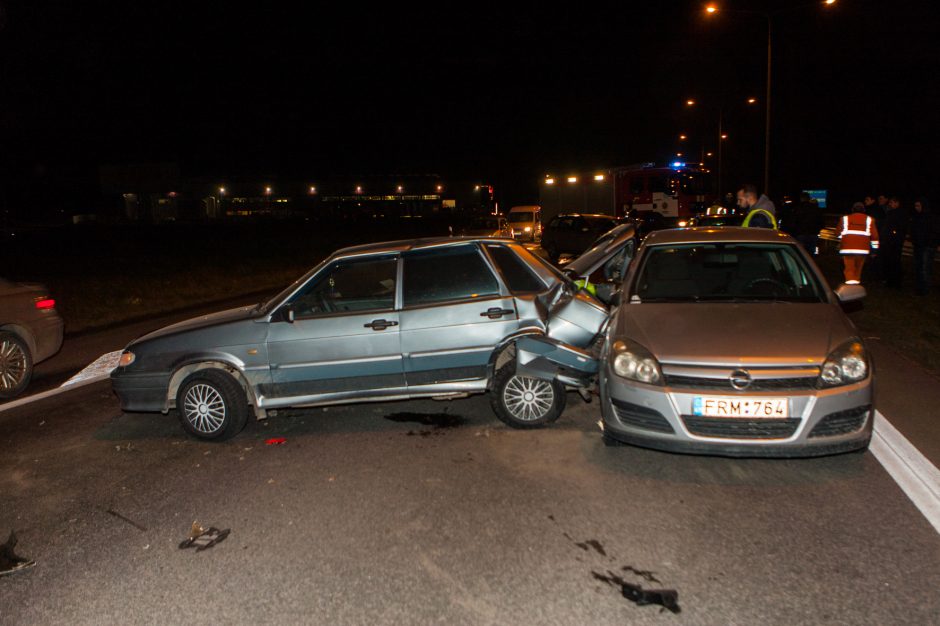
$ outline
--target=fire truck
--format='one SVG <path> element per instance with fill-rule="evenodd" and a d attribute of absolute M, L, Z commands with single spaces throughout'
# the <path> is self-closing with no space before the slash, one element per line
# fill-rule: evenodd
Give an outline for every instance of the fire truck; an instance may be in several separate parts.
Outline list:
<path fill-rule="evenodd" d="M 561 213 L 592 213 L 624 217 L 633 211 L 657 213 L 669 223 L 685 220 L 702 211 L 716 200 L 713 177 L 709 169 L 696 164 L 675 161 L 666 165 L 645 163 L 585 173 L 567 173 L 562 176 L 546 175 L 540 186 L 540 202 L 543 222 Z"/>

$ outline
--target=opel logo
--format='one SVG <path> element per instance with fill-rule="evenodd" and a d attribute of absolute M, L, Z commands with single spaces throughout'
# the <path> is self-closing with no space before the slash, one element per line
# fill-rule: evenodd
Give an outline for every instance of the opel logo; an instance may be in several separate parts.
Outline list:
<path fill-rule="evenodd" d="M 743 390 L 749 387 L 752 381 L 751 377 L 748 371 L 744 370 L 736 370 L 730 375 L 729 380 L 732 386 L 733 387 L 738 390 Z"/>

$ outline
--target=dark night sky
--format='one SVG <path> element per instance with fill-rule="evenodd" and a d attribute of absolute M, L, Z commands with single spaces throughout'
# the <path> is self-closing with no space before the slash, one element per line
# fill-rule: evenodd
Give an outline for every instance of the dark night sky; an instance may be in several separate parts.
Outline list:
<path fill-rule="evenodd" d="M 763 98 L 765 32 L 762 19 L 729 13 L 706 19 L 699 1 L 619 3 L 614 8 L 573 4 L 584 11 L 558 10 L 543 2 L 498 9 L 481 4 L 412 9 L 395 2 L 374 9 L 363 3 L 345 3 L 347 10 L 325 8 L 327 3 L 266 2 L 245 9 L 223 3 L 25 1 L 0 1 L 6 12 L 0 36 L 0 161 L 4 186 L 56 185 L 65 180 L 86 180 L 94 188 L 99 163 L 177 161 L 187 175 L 304 178 L 338 174 L 430 172 L 496 182 L 505 202 L 533 199 L 541 173 L 664 159 L 677 149 L 675 136 L 686 131 L 697 154 L 703 133 L 714 136 L 717 103 L 726 101 L 729 135 L 726 169 L 732 179 L 759 178 L 762 167 L 762 111 L 739 105 L 747 95 Z M 841 0 L 833 7 L 812 6 L 776 17 L 773 176 L 776 192 L 810 186 L 837 188 L 850 195 L 874 188 L 903 194 L 938 193 L 940 23 L 929 2 Z M 781 8 L 794 2 L 728 2 L 726 8 Z M 688 96 L 700 101 L 699 114 L 683 108 Z"/>

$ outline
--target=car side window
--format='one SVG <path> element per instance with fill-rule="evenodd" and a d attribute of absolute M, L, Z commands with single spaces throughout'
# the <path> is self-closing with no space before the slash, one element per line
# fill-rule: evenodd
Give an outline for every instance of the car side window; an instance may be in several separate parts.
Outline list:
<path fill-rule="evenodd" d="M 509 247 L 498 245 L 487 245 L 487 250 L 505 280 L 510 291 L 514 293 L 530 293 L 544 290 L 545 286 L 522 259 L 517 256 Z"/>
<path fill-rule="evenodd" d="M 450 301 L 475 299 L 499 294 L 498 282 L 475 245 L 461 245 L 413 251 L 403 255 L 404 265 L 403 286 L 404 306 L 408 307 Z"/>
<path fill-rule="evenodd" d="M 308 317 L 336 313 L 351 313 L 390 309 L 394 308 L 397 272 L 397 257 L 392 256 L 379 258 L 347 260 L 335 262 L 326 272 L 303 288 L 291 301 L 297 317 Z"/>

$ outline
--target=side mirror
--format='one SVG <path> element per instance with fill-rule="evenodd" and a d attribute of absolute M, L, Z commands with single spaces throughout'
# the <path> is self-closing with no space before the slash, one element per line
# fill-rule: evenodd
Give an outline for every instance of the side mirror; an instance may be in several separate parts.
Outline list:
<path fill-rule="evenodd" d="M 296 318 L 296 312 L 292 304 L 288 304 L 281 308 L 278 316 L 280 321 L 285 321 L 292 324 Z"/>
<path fill-rule="evenodd" d="M 856 284 L 851 284 L 853 285 L 843 283 L 836 288 L 835 293 L 840 302 L 844 304 L 858 301 L 863 299 L 866 297 L 867 293 L 863 286 Z"/>
<path fill-rule="evenodd" d="M 860 285 L 854 285 L 842 284 L 834 291 L 839 300 L 841 307 L 845 313 L 853 313 L 863 309 L 863 300 L 866 295 L 866 290 Z"/>

